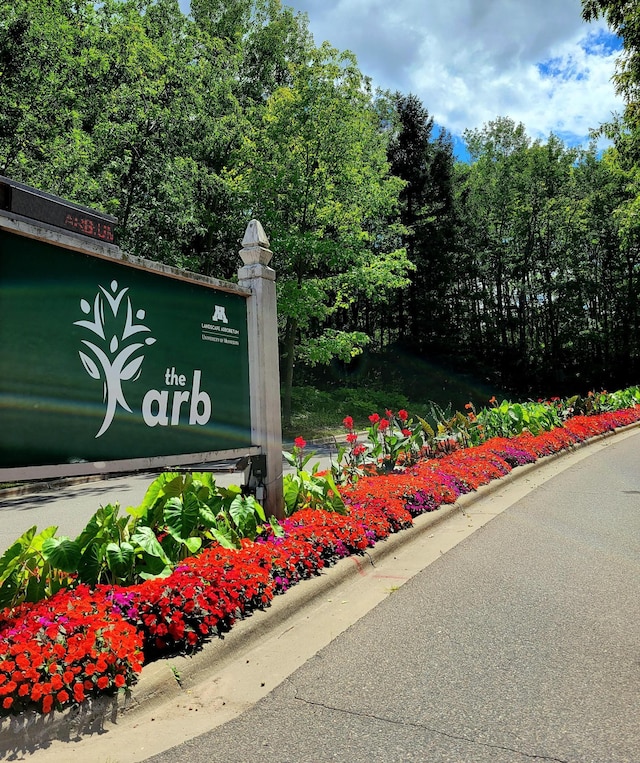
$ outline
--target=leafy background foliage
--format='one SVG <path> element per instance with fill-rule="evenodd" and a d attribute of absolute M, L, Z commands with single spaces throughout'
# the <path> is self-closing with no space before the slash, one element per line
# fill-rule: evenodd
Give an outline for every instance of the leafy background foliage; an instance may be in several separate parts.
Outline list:
<path fill-rule="evenodd" d="M 118 216 L 120 245 L 131 253 L 223 278 L 235 278 L 239 242 L 250 217 L 260 218 L 272 242 L 278 278 L 285 425 L 295 416 L 293 387 L 303 385 L 321 388 L 410 389 L 417 404 L 451 402 L 462 375 L 468 376 L 475 404 L 483 404 L 493 391 L 536 397 L 635 384 L 640 364 L 638 81 L 637 9 L 618 0 L 582 0 L 584 18 L 603 15 L 624 42 L 615 84 L 628 103 L 625 113 L 600 129 L 614 141 L 606 151 L 573 148 L 552 134 L 545 142 L 529 140 L 525 126 L 501 116 L 464 136 L 472 162 L 456 163 L 450 135 L 436 129 L 427 107 L 413 95 L 375 91 L 352 54 L 313 41 L 305 16 L 273 0 L 194 0 L 190 17 L 182 13 L 176 0 L 17 0 L 0 6 L 0 173 Z M 433 365 L 446 369 L 443 384 L 433 384 Z"/>

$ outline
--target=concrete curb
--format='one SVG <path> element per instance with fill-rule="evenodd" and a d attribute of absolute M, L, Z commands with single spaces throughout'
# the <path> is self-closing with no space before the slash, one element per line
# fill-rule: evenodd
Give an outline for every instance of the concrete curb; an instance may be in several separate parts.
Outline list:
<path fill-rule="evenodd" d="M 116 722 L 118 718 L 135 719 L 136 714 L 152 710 L 168 700 L 183 696 L 186 689 L 202 680 L 204 673 L 223 670 L 242 652 L 248 651 L 269 635 L 282 628 L 283 622 L 316 602 L 350 579 L 362 574 L 363 565 L 375 566 L 388 555 L 397 553 L 400 549 L 458 512 L 466 513 L 466 509 L 509 484 L 525 478 L 535 471 L 574 452 L 613 438 L 617 435 L 640 427 L 640 422 L 600 435 L 527 465 L 514 468 L 510 473 L 460 497 L 456 502 L 417 517 L 412 527 L 394 534 L 367 551 L 364 556 L 349 556 L 310 580 L 302 581 L 281 596 L 276 597 L 266 610 L 256 612 L 236 623 L 224 639 L 210 642 L 199 652 L 190 657 L 180 656 L 159 660 L 146 666 L 137 684 L 129 690 L 112 697 L 106 697 L 84 703 L 80 707 L 46 716 L 32 712 L 0 720 L 0 753 L 1 757 L 14 756 L 21 751 L 32 752 L 53 740 L 74 742 L 86 735 L 100 733 L 106 722 Z"/>

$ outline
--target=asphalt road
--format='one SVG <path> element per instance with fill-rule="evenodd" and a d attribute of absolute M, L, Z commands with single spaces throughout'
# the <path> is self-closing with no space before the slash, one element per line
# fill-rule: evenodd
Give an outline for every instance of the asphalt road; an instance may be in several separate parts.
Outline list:
<path fill-rule="evenodd" d="M 151 763 L 256 763 L 395 762 L 508 763 L 559 761 L 566 763 L 638 763 L 640 756 L 640 432 L 595 453 L 538 488 L 422 571 L 313 657 L 251 709 L 225 725 L 147 760 Z"/>

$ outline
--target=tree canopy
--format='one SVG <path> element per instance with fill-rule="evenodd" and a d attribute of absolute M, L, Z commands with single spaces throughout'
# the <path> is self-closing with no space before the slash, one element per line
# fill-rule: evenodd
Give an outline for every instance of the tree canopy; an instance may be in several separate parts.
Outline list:
<path fill-rule="evenodd" d="M 313 41 L 306 17 L 274 0 L 192 0 L 190 16 L 183 15 L 176 0 L 15 0 L 0 4 L 0 173 L 118 216 L 120 245 L 128 252 L 222 278 L 235 278 L 240 240 L 250 217 L 261 219 L 276 255 L 285 404 L 295 379 L 323 380 L 323 367 L 345 369 L 384 353 L 442 360 L 451 367 L 472 370 L 502 388 L 529 394 L 558 394 L 595 385 L 620 386 L 636 381 L 640 359 L 640 139 L 640 12 L 632 2 L 582 0 L 583 18 L 604 17 L 624 42 L 615 82 L 627 103 L 626 113 L 606 129 L 615 144 L 603 153 L 568 146 L 556 135 L 532 142 L 524 126 L 502 116 L 464 134 L 471 162 L 455 162 L 451 137 L 435 125 L 427 107 L 413 94 L 375 92 L 353 55 Z M 368 365 L 366 384 L 396 382 L 396 361 Z"/>

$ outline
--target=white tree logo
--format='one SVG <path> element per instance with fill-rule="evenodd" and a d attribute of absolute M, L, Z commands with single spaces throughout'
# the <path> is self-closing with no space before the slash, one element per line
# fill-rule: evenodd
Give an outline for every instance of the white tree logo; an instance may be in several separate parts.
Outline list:
<path fill-rule="evenodd" d="M 110 283 L 111 293 L 101 286 L 93 301 L 93 306 L 85 299 L 81 299 L 80 306 L 83 313 L 93 319 L 75 321 L 74 324 L 89 330 L 101 340 L 100 346 L 94 341 L 82 340 L 82 344 L 93 353 L 94 358 L 79 349 L 79 355 L 86 372 L 95 380 L 103 379 L 103 399 L 106 404 L 105 418 L 95 438 L 105 434 L 112 422 L 118 405 L 131 412 L 122 389 L 122 381 L 138 380 L 145 354 L 132 357 L 146 345 L 152 345 L 157 340 L 150 336 L 144 340 L 126 344 L 127 339 L 143 332 L 150 332 L 150 328 L 140 323 L 134 323 L 134 315 L 130 297 L 126 296 L 126 310 L 123 327 L 121 309 L 128 286 L 118 291 L 119 285 L 115 280 Z M 145 311 L 141 309 L 135 313 L 135 320 L 142 321 L 145 317 Z M 113 333 L 113 328 L 107 332 L 107 324 L 120 329 Z M 113 318 L 109 314 L 105 307 L 110 308 Z"/>

